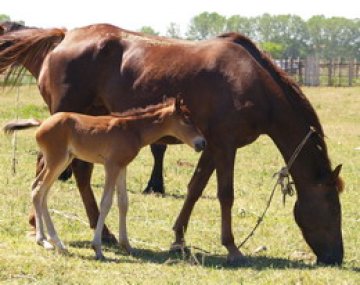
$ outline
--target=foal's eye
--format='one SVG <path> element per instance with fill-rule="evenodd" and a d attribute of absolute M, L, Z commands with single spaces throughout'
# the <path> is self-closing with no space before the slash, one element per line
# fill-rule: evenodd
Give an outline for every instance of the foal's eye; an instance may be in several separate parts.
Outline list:
<path fill-rule="evenodd" d="M 183 118 L 183 122 L 188 125 L 192 124 L 190 117 L 188 115 L 184 115 Z"/>

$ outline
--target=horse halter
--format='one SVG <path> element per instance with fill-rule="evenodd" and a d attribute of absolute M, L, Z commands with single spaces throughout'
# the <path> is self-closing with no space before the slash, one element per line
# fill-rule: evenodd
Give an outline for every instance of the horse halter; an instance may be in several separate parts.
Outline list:
<path fill-rule="evenodd" d="M 313 133 L 317 133 L 316 129 L 311 125 L 309 131 L 300 143 L 296 148 L 285 167 L 282 167 L 280 171 L 276 172 L 273 176 L 273 178 L 278 176 L 277 180 L 270 195 L 266 206 L 262 214 L 258 219 L 257 222 L 251 232 L 247 236 L 236 248 L 241 248 L 250 238 L 254 233 L 263 220 L 269 208 L 274 195 L 276 189 L 279 184 L 283 195 L 283 204 L 285 205 L 286 195 L 292 196 L 295 192 L 292 186 L 294 183 L 291 181 L 289 172 L 293 164 L 307 142 Z"/>
<path fill-rule="evenodd" d="M 293 164 L 307 142 L 313 133 L 316 133 L 316 129 L 312 126 L 311 126 L 309 131 L 302 141 L 300 143 L 296 148 L 294 152 L 290 158 L 286 166 L 282 167 L 280 171 L 276 172 L 273 176 L 274 177 L 278 177 L 277 181 L 274 188 L 278 185 L 280 185 L 280 188 L 283 195 L 283 204 L 285 205 L 286 200 L 286 196 L 293 196 L 295 191 L 294 190 L 292 186 L 295 183 L 291 181 L 289 172 Z"/>

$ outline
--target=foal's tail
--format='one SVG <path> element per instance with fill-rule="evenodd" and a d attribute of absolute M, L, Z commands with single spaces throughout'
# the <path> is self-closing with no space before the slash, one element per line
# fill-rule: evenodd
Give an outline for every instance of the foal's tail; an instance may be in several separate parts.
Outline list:
<path fill-rule="evenodd" d="M 12 134 L 14 131 L 19 130 L 23 130 L 40 126 L 42 122 L 38 120 L 34 119 L 23 119 L 19 120 L 16 120 L 8 122 L 3 128 L 3 131 L 7 134 Z"/>

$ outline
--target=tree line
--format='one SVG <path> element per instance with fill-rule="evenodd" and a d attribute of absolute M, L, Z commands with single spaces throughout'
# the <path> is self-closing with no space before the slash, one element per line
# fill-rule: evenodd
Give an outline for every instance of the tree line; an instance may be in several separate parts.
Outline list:
<path fill-rule="evenodd" d="M 275 15 L 265 14 L 255 17 L 244 17 L 239 15 L 235 15 L 228 17 L 215 13 L 204 12 L 197 15 L 192 18 L 186 31 L 182 33 L 178 24 L 174 22 L 170 23 L 166 30 L 165 36 L 176 38 L 182 38 L 192 40 L 201 40 L 213 37 L 225 32 L 238 32 L 246 35 L 254 41 L 274 58 L 305 57 L 312 55 L 322 59 L 332 59 L 336 58 L 360 60 L 360 18 L 352 19 L 341 17 L 334 17 L 328 18 L 322 15 L 317 15 L 305 20 L 296 15 Z M 150 26 L 143 26 L 139 31 L 150 34 L 155 34 L 160 35 Z M 10 20 L 9 16 L 0 14 L 0 21 Z"/>
<path fill-rule="evenodd" d="M 245 17 L 238 15 L 234 15 L 230 17 L 226 17 L 216 13 L 204 12 L 192 18 L 184 37 L 180 32 L 180 27 L 175 23 L 170 23 L 167 29 L 166 36 L 177 38 L 184 38 L 192 40 L 201 40 L 213 37 L 224 32 L 238 32 L 244 34 L 260 45 L 261 48 L 271 54 L 272 58 L 304 57 L 312 55 L 325 59 L 341 58 L 346 59 L 355 59 L 360 60 L 360 18 L 354 19 L 350 19 L 342 17 L 334 17 L 328 18 L 322 15 L 317 15 L 310 18 L 306 21 L 299 16 L 295 15 L 275 15 L 265 14 L 255 17 Z M 145 27 L 144 32 L 155 33 L 150 27 Z"/>

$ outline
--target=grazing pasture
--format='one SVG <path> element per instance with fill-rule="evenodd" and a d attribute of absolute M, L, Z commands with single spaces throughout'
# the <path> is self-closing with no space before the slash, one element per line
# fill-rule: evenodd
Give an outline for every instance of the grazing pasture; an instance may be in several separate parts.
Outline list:
<path fill-rule="evenodd" d="M 145 188 L 152 164 L 150 152 L 146 147 L 128 168 L 128 185 L 129 197 L 128 228 L 130 241 L 136 250 L 133 256 L 127 256 L 114 246 L 104 246 L 104 252 L 108 259 L 105 263 L 94 260 L 90 242 L 93 234 L 87 224 L 86 214 L 74 181 L 56 182 L 48 202 L 57 230 L 70 249 L 70 254 L 64 256 L 35 245 L 32 237 L 27 237 L 27 217 L 30 205 L 30 185 L 34 178 L 37 149 L 33 129 L 16 134 L 16 173 L 12 174 L 13 146 L 14 138 L 0 133 L 0 282 L 15 284 L 19 283 L 104 284 L 148 283 L 165 284 L 329 284 L 360 284 L 360 150 L 356 150 L 360 145 L 360 87 L 348 88 L 303 88 L 318 113 L 326 134 L 330 157 L 334 166 L 343 162 L 342 176 L 345 181 L 345 190 L 341 197 L 343 216 L 343 234 L 345 250 L 343 267 L 319 267 L 314 265 L 315 257 L 307 245 L 294 221 L 292 213 L 294 198 L 288 197 L 283 207 L 281 194 L 277 192 L 265 220 L 253 237 L 241 248 L 249 260 L 242 267 L 230 267 L 226 265 L 226 250 L 220 245 L 220 214 L 219 203 L 216 197 L 216 180 L 212 177 L 201 199 L 195 207 L 186 236 L 187 242 L 191 249 L 191 254 L 170 254 L 168 250 L 173 239 L 172 226 L 181 207 L 186 193 L 186 188 L 199 156 L 185 145 L 171 146 L 165 158 L 165 178 L 167 196 L 145 196 L 140 192 Z M 234 234 L 239 243 L 252 228 L 264 208 L 273 185 L 272 175 L 283 166 L 283 161 L 273 143 L 266 137 L 261 137 L 254 144 L 238 150 L 235 171 L 235 199 L 233 211 Z M 36 87 L 21 87 L 19 104 L 16 103 L 17 89 L 0 91 L 0 125 L 15 118 L 45 118 L 48 114 Z M 104 180 L 103 168 L 97 165 L 92 182 L 99 202 Z M 113 232 L 117 232 L 118 216 L 117 210 L 114 206 L 108 217 L 108 224 Z"/>

